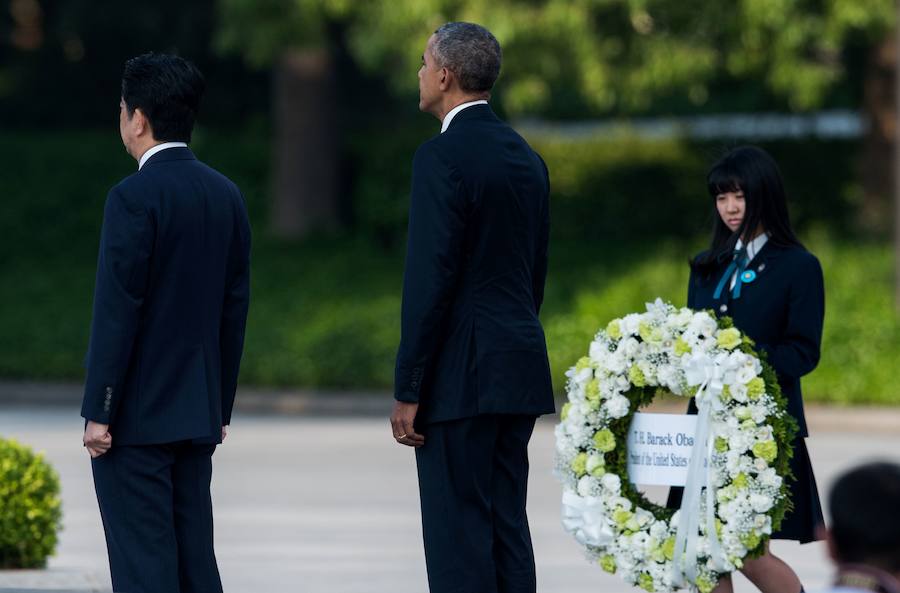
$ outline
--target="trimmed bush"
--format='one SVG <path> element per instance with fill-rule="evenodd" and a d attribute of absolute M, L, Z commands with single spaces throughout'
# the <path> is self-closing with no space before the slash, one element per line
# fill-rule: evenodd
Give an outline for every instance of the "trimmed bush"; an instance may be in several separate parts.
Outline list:
<path fill-rule="evenodd" d="M 57 543 L 57 534 L 61 527 L 62 516 L 59 479 L 57 474 L 41 454 L 35 454 L 30 448 L 15 441 L 0 438 L 0 568 L 43 568 L 46 564 L 47 558 L 54 553 Z"/>

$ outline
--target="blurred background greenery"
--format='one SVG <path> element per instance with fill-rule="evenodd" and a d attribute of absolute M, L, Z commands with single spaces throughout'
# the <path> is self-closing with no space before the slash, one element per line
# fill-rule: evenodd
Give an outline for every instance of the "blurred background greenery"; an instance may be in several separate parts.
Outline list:
<path fill-rule="evenodd" d="M 411 157 L 417 145 L 438 131 L 437 122 L 417 111 L 416 73 L 426 39 L 440 23 L 456 19 L 478 21 L 494 31 L 504 48 L 504 67 L 493 102 L 496 110 L 520 129 L 549 163 L 552 187 L 551 259 L 544 320 L 557 390 L 563 389 L 563 371 L 581 355 L 598 327 L 658 296 L 684 304 L 688 258 L 704 247 L 712 220 L 704 183 L 706 168 L 724 149 L 752 138 L 738 130 L 706 139 L 676 130 L 647 134 L 637 123 L 726 114 L 852 114 L 864 124 L 858 133 L 835 135 L 776 133 L 754 139 L 774 155 L 786 178 L 795 226 L 826 269 L 827 314 L 822 363 L 805 382 L 807 399 L 841 403 L 899 403 L 900 391 L 891 373 L 900 355 L 900 324 L 894 302 L 894 259 L 891 246 L 896 63 L 894 3 L 889 0 L 308 0 L 131 0 L 8 0 L 0 17 L 0 173 L 5 191 L 0 206 L 0 378 L 79 381 L 88 334 L 96 250 L 106 190 L 136 167 L 121 147 L 116 128 L 121 68 L 126 58 L 150 50 L 176 52 L 197 62 L 209 84 L 192 147 L 199 157 L 234 179 L 246 194 L 254 229 L 253 294 L 242 375 L 244 384 L 357 389 L 390 388 L 399 329 L 399 306 Z"/>

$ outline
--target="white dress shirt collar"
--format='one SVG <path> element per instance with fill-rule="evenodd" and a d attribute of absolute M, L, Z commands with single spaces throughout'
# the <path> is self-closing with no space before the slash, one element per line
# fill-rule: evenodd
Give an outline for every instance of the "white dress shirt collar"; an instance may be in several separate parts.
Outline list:
<path fill-rule="evenodd" d="M 768 237 L 767 233 L 763 232 L 747 244 L 747 257 L 749 262 L 751 260 L 756 256 L 766 243 L 768 241 Z M 744 244 L 742 240 L 739 238 L 734 248 L 738 250 L 743 248 Z"/>
<path fill-rule="evenodd" d="M 187 144 L 183 142 L 165 142 L 154 146 L 149 149 L 140 157 L 138 169 L 140 170 L 151 157 L 161 151 L 172 148 L 187 148 Z"/>
<path fill-rule="evenodd" d="M 444 133 L 448 128 L 454 116 L 464 109 L 475 105 L 488 104 L 487 100 L 478 100 L 474 101 L 463 103 L 453 108 L 445 117 L 442 122 L 441 133 Z"/>

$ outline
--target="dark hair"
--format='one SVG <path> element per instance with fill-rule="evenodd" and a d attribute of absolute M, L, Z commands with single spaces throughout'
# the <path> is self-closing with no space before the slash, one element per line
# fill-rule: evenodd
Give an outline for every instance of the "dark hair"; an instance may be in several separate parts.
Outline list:
<path fill-rule="evenodd" d="M 861 466 L 844 473 L 835 483 L 830 491 L 829 510 L 831 517 L 831 532 L 838 561 L 842 563 L 857 563 L 879 568 L 893 574 L 900 572 L 900 484 L 900 465 L 889 462 L 877 462 Z"/>
<path fill-rule="evenodd" d="M 435 31 L 432 52 L 438 65 L 445 67 L 456 75 L 461 89 L 467 92 L 489 92 L 498 78 L 501 66 L 502 54 L 499 43 L 490 31 L 477 24 L 462 22 L 452 22 L 443 25 Z"/>
<path fill-rule="evenodd" d="M 193 64 L 178 56 L 153 53 L 147 53 L 131 59 L 126 62 L 122 78 L 121 94 L 130 118 L 136 109 L 140 109 L 148 119 L 155 141 L 178 141 L 189 142 L 205 85 L 202 74 Z"/>
<path fill-rule="evenodd" d="M 713 237 L 710 249 L 691 263 L 694 268 L 707 273 L 715 268 L 724 255 L 730 254 L 739 238 L 751 233 L 762 225 L 774 244 L 785 246 L 800 244 L 792 228 L 788 212 L 786 194 L 781 175 L 776 163 L 768 153 L 756 146 L 740 146 L 729 151 L 712 166 L 707 176 L 707 188 L 712 200 L 714 219 Z M 740 228 L 733 233 L 723 222 L 716 208 L 716 197 L 722 192 L 743 192 L 745 203 L 745 214 Z"/>

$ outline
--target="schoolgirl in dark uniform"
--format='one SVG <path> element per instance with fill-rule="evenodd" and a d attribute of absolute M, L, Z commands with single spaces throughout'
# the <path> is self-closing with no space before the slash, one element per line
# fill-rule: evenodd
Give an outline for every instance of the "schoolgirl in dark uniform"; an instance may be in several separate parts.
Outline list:
<path fill-rule="evenodd" d="M 805 443 L 808 433 L 804 415 L 800 378 L 813 370 L 819 361 L 824 312 L 824 290 L 822 270 L 818 260 L 799 243 L 791 227 L 782 180 L 776 163 L 765 151 L 752 146 L 743 146 L 729 151 L 710 170 L 707 181 L 716 216 L 711 248 L 692 259 L 687 305 L 694 310 L 712 309 L 720 316 L 730 316 L 737 328 L 754 340 L 776 372 L 782 390 L 788 401 L 788 412 L 797 420 L 800 430 L 793 444 L 794 452 L 791 467 L 796 480 L 789 485 L 793 507 L 772 539 L 788 539 L 806 543 L 816 539 L 816 527 L 824 522 L 816 484 Z M 764 593 L 795 593 L 804 591 L 796 573 L 785 563 L 767 550 L 761 558 L 746 561 L 741 571 Z M 733 590 L 730 578 L 721 580 L 714 593 L 729 593 Z M 680 487 L 670 493 L 669 506 L 680 507 L 682 493 Z M 692 401 L 689 413 L 697 413 Z"/>

